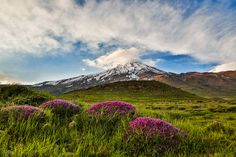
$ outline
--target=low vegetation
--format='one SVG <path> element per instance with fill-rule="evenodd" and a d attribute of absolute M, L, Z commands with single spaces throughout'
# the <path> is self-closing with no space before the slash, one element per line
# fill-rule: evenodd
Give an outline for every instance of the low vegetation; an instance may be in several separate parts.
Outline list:
<path fill-rule="evenodd" d="M 35 106 L 37 106 L 44 102 L 53 98 L 51 95 L 45 92 L 37 91 L 33 91 L 28 88 L 24 86 L 18 85 L 12 85 L 8 86 L 9 85 L 0 87 L 0 102 L 2 102 L 2 104 L 10 105 L 13 104 L 23 105 L 28 104 Z"/>
<path fill-rule="evenodd" d="M 105 85 L 97 86 L 96 87 L 87 89 L 75 91 L 65 94 L 62 98 L 75 100 L 79 100 L 82 102 L 91 102 L 89 103 L 108 101 L 116 100 L 120 100 L 130 102 L 142 102 L 148 104 L 161 101 L 161 102 L 166 101 L 178 101 L 187 100 L 192 101 L 203 100 L 203 98 L 198 96 L 182 90 L 178 88 L 172 87 L 166 84 L 156 81 L 125 81 L 123 82 L 118 82 L 110 84 Z"/>
<path fill-rule="evenodd" d="M 99 156 L 103 157 L 110 156 L 188 156 L 236 156 L 236 104 L 232 101 L 223 100 L 219 101 L 205 99 L 182 91 L 178 89 L 166 89 L 170 87 L 161 86 L 158 91 L 151 87 L 144 83 L 142 84 L 128 85 L 124 83 L 123 85 L 106 86 L 96 87 L 91 89 L 73 92 L 59 97 L 74 105 L 78 105 L 79 110 L 69 115 L 65 114 L 60 115 L 54 112 L 49 108 L 42 108 L 44 113 L 44 117 L 39 119 L 38 115 L 34 115 L 29 118 L 11 118 L 11 114 L 7 120 L 1 121 L 0 126 L 0 156 Z M 96 103 L 111 100 L 119 100 L 126 101 L 135 108 L 135 112 L 122 116 L 115 114 L 107 116 L 92 116 L 88 112 L 89 109 L 98 107 L 90 107 L 94 105 L 101 106 Z M 0 102 L 1 108 L 0 116 L 4 115 L 5 106 L 19 105 L 16 103 L 9 103 L 14 96 L 2 97 Z M 36 107 L 50 99 L 56 98 L 46 94 L 48 100 L 36 102 Z M 162 129 L 157 128 L 161 126 L 168 126 L 167 133 Z M 30 91 L 32 95 L 39 92 Z M 107 111 L 102 109 L 97 111 Z M 0 95 L 6 95 L 1 92 Z M 24 97 L 24 94 L 18 97 Z M 177 94 L 176 92 L 182 92 Z"/>

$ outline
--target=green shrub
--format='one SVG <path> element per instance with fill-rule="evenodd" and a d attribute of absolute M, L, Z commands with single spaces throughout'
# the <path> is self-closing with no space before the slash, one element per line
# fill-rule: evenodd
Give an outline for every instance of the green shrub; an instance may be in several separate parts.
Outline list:
<path fill-rule="evenodd" d="M 18 96 L 19 95 L 25 95 L 30 94 L 30 92 L 27 87 L 19 85 L 7 85 L 9 86 L 5 86 L 1 88 L 0 89 L 0 99 L 5 100 L 9 99 L 9 98 Z"/>
<path fill-rule="evenodd" d="M 234 130 L 231 128 L 227 126 L 226 126 L 220 122 L 216 121 L 214 121 L 214 122 L 208 125 L 206 129 L 208 130 L 206 131 L 218 132 L 222 132 L 226 134 L 231 135 L 234 133 Z"/>
<path fill-rule="evenodd" d="M 53 98 L 52 97 L 50 94 L 49 94 L 45 92 L 35 91 L 33 91 L 24 86 L 18 85 L 8 85 L 10 86 L 5 86 L 0 89 L 0 100 L 3 102 L 12 104 L 23 105 L 27 104 L 35 106 L 37 106 Z"/>
<path fill-rule="evenodd" d="M 14 104 L 22 105 L 27 104 L 33 105 L 34 106 L 38 106 L 44 102 L 48 101 L 50 98 L 50 97 L 42 95 L 32 94 L 33 95 L 19 96 L 15 97 L 8 101 Z"/>

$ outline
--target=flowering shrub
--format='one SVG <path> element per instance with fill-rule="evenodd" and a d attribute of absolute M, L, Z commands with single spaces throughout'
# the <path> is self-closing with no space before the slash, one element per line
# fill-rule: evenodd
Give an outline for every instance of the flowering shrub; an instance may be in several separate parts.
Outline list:
<path fill-rule="evenodd" d="M 33 116 L 34 115 L 38 115 L 42 116 L 44 115 L 43 110 L 37 107 L 32 106 L 28 105 L 22 105 L 20 106 L 12 106 L 6 107 L 2 109 L 2 113 L 5 118 L 8 118 L 12 113 L 12 115 L 17 117 L 18 118 L 23 118 L 28 119 L 28 118 Z M 4 119 L 3 116 L 2 118 Z"/>
<path fill-rule="evenodd" d="M 123 115 L 133 114 L 135 113 L 135 109 L 134 106 L 126 102 L 118 101 L 110 101 L 106 102 L 102 102 L 94 105 L 89 108 L 88 111 L 91 115 L 100 116 L 104 115 L 105 116 L 120 115 L 118 116 Z"/>
<path fill-rule="evenodd" d="M 154 118 L 144 117 L 139 117 L 134 120 L 130 122 L 127 130 L 127 134 L 126 135 L 130 138 L 128 138 L 131 143 L 134 143 L 134 147 L 136 147 L 136 149 L 143 150 L 150 149 L 147 153 L 152 150 L 154 150 L 159 153 L 159 155 L 163 153 L 168 149 L 173 148 L 177 145 L 180 139 L 181 135 L 183 135 L 182 131 L 171 124 L 163 120 Z M 131 153 L 132 155 L 132 150 L 129 150 Z"/>
<path fill-rule="evenodd" d="M 160 136 L 158 137 L 170 138 L 176 136 L 180 131 L 180 129 L 165 121 L 160 119 L 145 117 L 139 117 L 134 120 L 130 122 L 128 132 L 129 130 L 129 134 L 142 134 L 148 137 L 152 137 L 156 135 Z"/>
<path fill-rule="evenodd" d="M 53 113 L 60 115 L 72 115 L 79 112 L 82 109 L 77 105 L 72 103 L 65 100 L 59 99 L 54 99 L 56 100 L 51 100 L 46 102 L 39 106 L 42 108 L 46 108 L 52 110 Z"/>

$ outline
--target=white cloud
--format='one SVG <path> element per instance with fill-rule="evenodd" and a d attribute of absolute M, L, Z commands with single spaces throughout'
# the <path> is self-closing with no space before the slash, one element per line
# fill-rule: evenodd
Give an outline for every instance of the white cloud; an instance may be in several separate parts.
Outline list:
<path fill-rule="evenodd" d="M 107 69 L 115 67 L 118 65 L 123 65 L 130 62 L 134 61 L 139 60 L 139 55 L 140 51 L 136 48 L 131 48 L 127 49 L 118 49 L 113 52 L 104 55 L 99 57 L 94 60 L 86 59 L 83 60 L 87 65 L 98 68 Z"/>
<path fill-rule="evenodd" d="M 124 64 L 136 61 L 140 61 L 148 65 L 153 66 L 162 61 L 162 59 L 154 59 L 156 60 L 150 59 L 142 59 L 140 58 L 142 51 L 142 50 L 133 47 L 131 48 L 126 49 L 122 48 L 122 49 L 120 48 L 114 51 L 107 54 L 101 56 L 93 60 L 89 59 L 85 59 L 83 60 L 87 65 L 98 68 L 106 69 L 113 68 L 119 65 L 124 65 Z"/>
<path fill-rule="evenodd" d="M 213 68 L 210 72 L 214 72 L 227 71 L 236 71 L 236 62 L 231 62 L 233 63 L 228 63 L 220 65 L 217 66 Z"/>
<path fill-rule="evenodd" d="M 142 62 L 150 66 L 153 66 L 154 67 L 159 63 L 163 61 L 163 59 L 158 59 L 152 60 L 154 59 L 146 59 L 142 60 Z M 140 58 L 140 60 L 141 60 L 141 59 Z"/>
<path fill-rule="evenodd" d="M 220 2 L 212 7 L 210 1 L 205 1 L 203 6 L 194 13 L 188 17 L 184 17 L 183 12 L 183 8 L 175 7 L 167 3 L 163 3 L 158 0 L 154 1 L 135 1 L 131 4 L 122 0 L 106 1 L 99 4 L 92 0 L 87 2 L 83 7 L 76 5 L 73 0 L 1 0 L 0 11 L 0 54 L 29 53 L 29 54 L 42 55 L 47 53 L 70 52 L 73 48 L 73 44 L 77 41 L 82 41 L 88 44 L 91 48 L 96 49 L 98 43 L 103 42 L 108 43 L 115 40 L 125 45 L 131 45 L 147 49 L 163 51 L 169 51 L 175 54 L 188 54 L 204 62 L 217 62 L 222 64 L 232 62 L 236 60 L 236 28 L 235 11 L 226 9 L 227 2 Z"/>

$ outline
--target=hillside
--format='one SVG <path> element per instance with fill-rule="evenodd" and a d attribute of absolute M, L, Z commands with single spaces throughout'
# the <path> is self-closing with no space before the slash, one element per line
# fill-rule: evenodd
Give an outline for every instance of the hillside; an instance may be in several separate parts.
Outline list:
<path fill-rule="evenodd" d="M 173 74 L 168 76 L 164 75 L 157 75 L 155 79 L 162 82 L 170 85 L 198 95 L 200 96 L 207 97 L 211 97 L 232 98 L 236 98 L 236 71 L 225 71 L 227 72 L 211 73 L 207 73 L 209 72 L 203 73 L 193 72 L 177 74 Z"/>
<path fill-rule="evenodd" d="M 78 99 L 83 102 L 96 102 L 112 100 L 121 100 L 131 102 L 141 102 L 146 103 L 167 100 L 165 101 L 184 100 L 188 100 L 201 99 L 201 98 L 193 94 L 186 92 L 182 90 L 157 81 L 125 81 L 121 82 L 117 82 L 105 85 L 101 85 L 96 87 L 94 87 L 87 89 L 83 89 L 67 93 L 61 97 L 73 99 Z"/>
<path fill-rule="evenodd" d="M 133 62 L 123 65 L 118 65 L 117 67 L 106 70 L 99 73 L 92 74 L 88 75 L 82 75 L 77 77 L 60 80 L 54 81 L 48 81 L 36 84 L 32 87 L 35 89 L 42 90 L 46 90 L 55 95 L 59 95 L 65 93 L 76 90 L 85 89 L 97 86 L 121 81 L 140 80 L 154 80 L 154 77 L 158 74 L 164 75 L 168 75 L 168 73 L 163 71 L 147 65 L 139 62 Z"/>
<path fill-rule="evenodd" d="M 192 156 L 196 157 L 203 156 L 235 156 L 236 122 L 235 124 L 236 102 L 223 102 L 210 100 L 204 101 L 198 101 L 204 99 L 184 91 L 156 81 L 129 81 L 127 82 L 118 82 L 114 83 L 71 92 L 59 97 L 54 97 L 55 99 L 62 98 L 62 97 L 75 105 L 81 105 L 81 110 L 72 116 L 65 113 L 65 108 L 58 108 L 57 113 L 52 110 L 45 110 L 46 117 L 35 117 L 28 119 L 15 119 L 11 116 L 7 121 L 0 117 L 0 146 L 0 156 L 6 156 L 7 153 L 13 156 L 103 156 L 161 156 L 165 157 L 180 156 Z M 160 154 L 157 150 L 160 146 L 156 138 L 148 138 L 144 137 L 132 138 L 127 139 L 127 129 L 131 122 L 138 117 L 142 117 L 159 118 L 173 125 L 187 133 L 187 136 L 180 139 L 177 146 L 167 150 Z M 86 111 L 96 102 L 107 101 L 110 100 L 122 100 L 132 104 L 136 109 L 136 114 L 132 116 L 116 117 L 93 117 Z M 10 101 L 14 93 L 18 97 L 22 98 L 26 95 L 34 93 L 22 86 L 6 86 L 2 96 L 8 97 L 11 92 Z M 1 107 L 12 105 L 19 105 L 16 103 L 6 104 L 0 101 L 0 116 L 5 115 Z M 33 102 L 40 104 L 40 100 L 33 100 Z M 164 146 L 170 147 L 169 143 L 164 143 Z"/>
<path fill-rule="evenodd" d="M 21 105 L 23 104 L 38 105 L 52 98 L 52 97 L 49 93 L 38 91 L 34 91 L 29 89 L 28 87 L 19 85 L 3 85 L 1 86 L 0 87 L 0 105 L 1 107 L 1 102 L 8 105 L 9 104 L 16 104 Z"/>
<path fill-rule="evenodd" d="M 118 65 L 117 67 L 103 71 L 99 73 L 87 75 L 82 75 L 77 77 L 60 80 L 52 81 L 48 81 L 36 84 L 32 86 L 33 89 L 40 90 L 45 90 L 55 95 L 60 95 L 69 92 L 77 90 L 86 89 L 97 86 L 121 81 L 144 80 L 155 80 L 175 87 L 193 93 L 202 97 L 211 97 L 232 98 L 236 98 L 236 71 L 230 71 L 215 73 L 211 73 L 207 72 L 203 73 L 195 72 L 191 72 L 178 74 L 166 72 L 147 65 L 139 62 L 132 62 L 124 65 Z"/>

